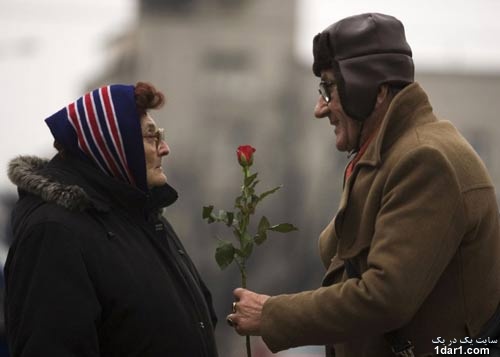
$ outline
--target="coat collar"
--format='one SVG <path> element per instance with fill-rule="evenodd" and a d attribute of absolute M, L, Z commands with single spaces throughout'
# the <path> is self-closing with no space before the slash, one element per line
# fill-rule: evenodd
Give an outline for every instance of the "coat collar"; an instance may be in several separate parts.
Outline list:
<path fill-rule="evenodd" d="M 382 164 L 384 155 L 397 140 L 410 130 L 424 123 L 437 120 L 432 113 L 432 108 L 425 93 L 418 83 L 414 83 L 404 88 L 392 101 L 375 137 L 370 143 L 364 154 L 355 166 L 351 175 L 345 182 L 337 213 L 334 219 L 334 227 L 338 237 L 341 223 L 350 198 L 351 191 L 359 171 L 360 167 L 367 166 L 377 167 Z M 348 245 L 353 242 L 340 241 L 342 245 Z"/>
<path fill-rule="evenodd" d="M 344 189 L 341 198 L 337 216 L 341 216 L 347 205 L 349 199 L 349 195 L 360 167 L 365 166 L 369 166 L 376 167 L 381 165 L 384 155 L 394 143 L 408 131 L 415 127 L 424 123 L 437 120 L 432 112 L 432 108 L 426 94 L 419 84 L 415 82 L 407 86 L 396 95 L 390 104 L 375 137 L 369 144 L 363 155 L 354 167 L 351 175 L 344 183 Z"/>
<path fill-rule="evenodd" d="M 134 211 L 146 213 L 161 209 L 175 202 L 177 198 L 177 192 L 168 184 L 145 193 L 134 187 L 103 174 L 90 164 L 68 154 L 64 158 L 58 154 L 51 161 L 32 156 L 21 156 L 9 162 L 8 176 L 21 192 L 27 192 L 40 197 L 44 201 L 53 203 L 72 211 L 83 211 L 91 208 L 101 211 L 109 211 L 112 206 L 119 206 L 128 211 Z"/>
<path fill-rule="evenodd" d="M 432 107 L 426 94 L 419 84 L 415 82 L 409 85 L 399 92 L 392 101 L 383 119 L 376 136 L 367 149 L 362 158 L 358 161 L 358 166 L 364 165 L 377 166 L 381 164 L 383 155 L 404 133 L 413 127 L 436 119 L 432 116 L 426 115 L 432 113 Z"/>

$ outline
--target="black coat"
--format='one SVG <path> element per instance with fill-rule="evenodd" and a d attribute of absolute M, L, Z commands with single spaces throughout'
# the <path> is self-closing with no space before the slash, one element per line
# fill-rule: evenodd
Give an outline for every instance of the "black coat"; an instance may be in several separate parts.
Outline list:
<path fill-rule="evenodd" d="M 6 284 L 6 323 L 8 340 L 12 356 L 133 356 L 176 357 L 217 356 L 213 330 L 216 321 L 210 294 L 171 226 L 160 214 L 160 208 L 173 203 L 178 194 L 168 185 L 154 190 L 148 195 L 128 185 L 106 176 L 92 166 L 78 159 L 57 156 L 49 162 L 32 157 L 22 157 L 12 161 L 9 170 L 10 179 L 19 187 L 20 198 L 13 212 L 12 222 L 15 239 L 9 253 L 5 268 Z"/>

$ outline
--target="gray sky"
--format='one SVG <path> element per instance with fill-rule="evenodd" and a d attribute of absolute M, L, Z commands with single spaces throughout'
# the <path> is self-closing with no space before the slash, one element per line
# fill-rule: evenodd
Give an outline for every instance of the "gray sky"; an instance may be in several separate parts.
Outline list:
<path fill-rule="evenodd" d="M 33 154 L 47 157 L 51 155 L 52 138 L 42 120 L 82 94 L 82 85 L 100 73 L 109 59 L 105 57 L 105 48 L 111 39 L 134 25 L 137 15 L 137 4 L 135 0 L 0 0 L 0 77 L 2 81 L 2 104 L 0 108 L 0 130 L 2 137 L 0 143 L 0 167 L 5 171 L 8 160 L 19 154 Z M 296 44 L 296 54 L 308 66 L 312 63 L 311 46 L 313 36 L 334 21 L 356 13 L 374 11 L 390 13 L 400 18 L 405 24 L 408 39 L 413 49 L 417 70 L 500 72 L 500 22 L 495 20 L 500 12 L 500 0 L 448 0 L 411 2 L 392 0 L 347 0 L 343 1 L 321 0 L 298 0 Z M 0 177 L 0 191 L 14 189 L 3 173 Z"/>
<path fill-rule="evenodd" d="M 10 159 L 21 154 L 33 154 L 48 157 L 51 153 L 52 139 L 43 119 L 58 110 L 81 94 L 82 87 L 88 79 L 93 79 L 103 68 L 106 61 L 104 50 L 106 42 L 134 23 L 136 15 L 136 2 L 132 0 L 0 0 L 0 78 L 2 78 L 2 104 L 0 108 L 0 166 L 3 172 L 0 176 L 0 191 L 14 188 L 9 182 L 5 174 L 7 164 Z"/>
<path fill-rule="evenodd" d="M 300 0 L 297 15 L 298 26 L 297 33 L 297 54 L 305 63 L 312 63 L 311 45 L 313 36 L 334 22 L 348 16 L 366 12 L 381 12 L 396 16 L 404 23 L 408 41 L 411 45 L 417 70 L 465 72 L 500 72 L 500 22 L 498 18 L 500 11 L 500 0 L 426 0 L 412 1 L 390 0 Z"/>

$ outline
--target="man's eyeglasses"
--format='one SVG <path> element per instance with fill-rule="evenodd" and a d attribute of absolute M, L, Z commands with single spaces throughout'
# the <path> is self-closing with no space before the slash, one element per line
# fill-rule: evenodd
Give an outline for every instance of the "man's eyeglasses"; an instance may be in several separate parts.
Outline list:
<path fill-rule="evenodd" d="M 150 140 L 154 140 L 157 150 L 162 142 L 165 141 L 164 130 L 163 128 L 158 128 L 154 133 L 143 135 L 143 138 L 147 139 L 148 141 Z"/>
<path fill-rule="evenodd" d="M 319 87 L 318 89 L 319 93 L 327 103 L 330 103 L 331 99 L 331 94 L 333 89 L 332 87 L 336 86 L 338 82 L 334 81 L 323 81 L 323 80 L 319 83 Z"/>

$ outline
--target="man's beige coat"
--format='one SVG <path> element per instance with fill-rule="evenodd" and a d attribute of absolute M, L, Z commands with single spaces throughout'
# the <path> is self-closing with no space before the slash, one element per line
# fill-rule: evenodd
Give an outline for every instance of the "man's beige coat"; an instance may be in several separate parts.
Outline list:
<path fill-rule="evenodd" d="M 335 345 L 336 357 L 393 356 L 383 336 L 388 331 L 399 329 L 404 337 L 412 341 L 417 356 L 431 355 L 436 345 L 431 342 L 440 336 L 447 341 L 477 334 L 500 303 L 500 242 L 499 215 L 494 188 L 486 169 L 477 154 L 450 122 L 437 120 L 425 92 L 415 83 L 402 90 L 393 100 L 376 136 L 346 182 L 338 211 L 335 217 L 322 233 L 319 242 L 320 254 L 327 271 L 321 288 L 296 294 L 271 297 L 264 306 L 262 317 L 262 337 L 273 352 L 301 345 Z M 348 258 L 361 274 L 361 278 L 348 279 L 343 264 Z"/>

